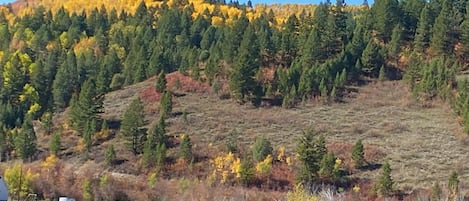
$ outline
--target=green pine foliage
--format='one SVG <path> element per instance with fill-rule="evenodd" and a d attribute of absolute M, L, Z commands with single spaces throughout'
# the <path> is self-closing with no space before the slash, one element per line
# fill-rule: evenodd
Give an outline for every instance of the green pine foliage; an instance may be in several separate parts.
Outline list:
<path fill-rule="evenodd" d="M 36 134 L 34 130 L 31 117 L 26 117 L 26 118 L 21 126 L 21 130 L 20 131 L 15 138 L 14 141 L 15 148 L 17 153 L 21 159 L 26 160 L 32 160 L 34 157 L 36 153 L 37 147 L 37 141 Z"/>
<path fill-rule="evenodd" d="M 192 144 L 189 136 L 188 135 L 184 135 L 182 138 L 179 151 L 179 157 L 185 159 L 186 161 L 191 162 L 194 160 L 194 156 L 192 152 Z"/>
<path fill-rule="evenodd" d="M 162 95 L 161 99 L 160 100 L 160 116 L 161 118 L 165 118 L 171 116 L 172 106 L 172 93 L 168 91 L 165 91 Z"/>
<path fill-rule="evenodd" d="M 358 169 L 362 168 L 365 164 L 364 149 L 364 147 L 362 143 L 362 140 L 358 140 L 352 148 L 351 157 L 354 163 L 355 168 Z"/>
<path fill-rule="evenodd" d="M 392 194 L 394 189 L 394 182 L 391 176 L 391 171 L 392 171 L 389 163 L 387 162 L 385 163 L 384 163 L 381 169 L 382 171 L 379 177 L 378 182 L 378 191 L 380 195 L 384 196 L 388 196 Z"/>
<path fill-rule="evenodd" d="M 105 160 L 106 164 L 111 165 L 113 165 L 115 162 L 117 158 L 115 149 L 113 144 L 110 144 L 106 149 L 105 156 Z"/>
<path fill-rule="evenodd" d="M 50 142 L 50 154 L 52 154 L 58 156 L 60 154 L 61 146 L 61 136 L 59 132 L 57 132 L 53 134 Z"/>
<path fill-rule="evenodd" d="M 263 136 L 261 137 L 256 138 L 255 142 L 252 148 L 253 159 L 256 161 L 261 161 L 265 159 L 268 155 L 272 155 L 273 149 L 271 143 L 268 139 Z"/>
<path fill-rule="evenodd" d="M 142 152 L 143 146 L 145 139 L 145 132 L 143 127 L 145 122 L 144 121 L 143 104 L 139 98 L 133 100 L 126 110 L 122 119 L 121 127 L 120 132 L 123 137 L 127 140 L 127 144 L 130 149 L 134 155 L 136 155 Z"/>
<path fill-rule="evenodd" d="M 301 162 L 302 166 L 297 179 L 301 182 L 310 183 L 314 181 L 318 178 L 318 174 L 320 170 L 321 166 L 321 161 L 327 153 L 325 138 L 321 135 L 317 136 L 312 130 L 304 131 L 302 136 L 297 147 L 298 160 Z"/>
<path fill-rule="evenodd" d="M 156 81 L 156 91 L 160 93 L 163 93 L 166 89 L 167 82 L 165 77 L 165 73 L 163 71 L 159 73 L 157 78 Z"/>

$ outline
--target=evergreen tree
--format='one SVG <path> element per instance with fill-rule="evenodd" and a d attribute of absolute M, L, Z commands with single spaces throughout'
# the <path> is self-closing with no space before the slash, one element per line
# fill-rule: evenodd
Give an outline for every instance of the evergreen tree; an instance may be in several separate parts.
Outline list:
<path fill-rule="evenodd" d="M 430 38 L 431 32 L 432 21 L 431 16 L 430 17 L 431 13 L 428 3 L 422 10 L 420 16 L 417 27 L 414 41 L 415 51 L 422 53 L 423 53 L 425 49 L 429 47 Z"/>
<path fill-rule="evenodd" d="M 237 57 L 234 66 L 232 74 L 231 72 L 229 87 L 230 85 L 231 92 L 234 98 L 242 102 L 246 101 L 246 98 L 251 98 L 255 91 L 259 86 L 258 82 L 255 80 L 255 76 L 259 68 L 260 63 L 259 62 L 260 58 L 258 45 L 256 36 L 252 27 L 250 25 L 244 34 L 243 39 L 239 48 L 239 53 Z"/>
<path fill-rule="evenodd" d="M 321 178 L 326 179 L 334 180 L 336 178 L 335 171 L 336 158 L 332 152 L 327 152 L 329 153 L 325 154 L 321 160 L 320 167 L 318 174 Z"/>
<path fill-rule="evenodd" d="M 184 159 L 189 162 L 192 162 L 194 158 L 192 151 L 192 145 L 190 139 L 191 138 L 187 135 L 183 135 L 180 147 L 179 153 L 179 157 Z"/>
<path fill-rule="evenodd" d="M 94 80 L 89 79 L 84 82 L 81 90 L 77 100 L 73 102 L 71 106 L 70 119 L 73 125 L 77 130 L 82 131 L 86 128 L 86 122 L 90 120 L 97 121 L 99 120 L 99 114 L 103 112 L 103 104 L 104 98 L 103 94 L 98 94 L 96 90 L 97 90 Z"/>
<path fill-rule="evenodd" d="M 394 181 L 392 180 L 391 175 L 391 170 L 390 165 L 387 161 L 382 167 L 382 172 L 380 176 L 379 175 L 378 187 L 379 193 L 384 196 L 387 196 L 391 194 L 393 190 Z"/>
<path fill-rule="evenodd" d="M 399 63 L 399 55 L 403 41 L 403 30 L 401 25 L 399 24 L 397 24 L 393 29 L 392 31 L 391 40 L 389 44 L 389 47 L 388 52 L 389 56 L 395 60 L 397 66 Z"/>
<path fill-rule="evenodd" d="M 364 152 L 364 147 L 362 143 L 362 140 L 358 140 L 355 144 L 352 149 L 351 157 L 354 163 L 355 167 L 355 168 L 359 169 L 359 168 L 363 167 L 364 163 L 365 163 Z"/>
<path fill-rule="evenodd" d="M 60 152 L 61 146 L 61 137 L 59 132 L 57 132 L 53 134 L 50 142 L 50 154 L 52 154 L 58 156 Z"/>
<path fill-rule="evenodd" d="M 466 17 L 462 23 L 460 27 L 461 31 L 461 35 L 460 39 L 461 47 L 459 54 L 460 58 L 465 62 L 469 62 L 469 21 L 469 15 L 466 15 Z M 468 8 L 469 10 L 469 5 Z"/>
<path fill-rule="evenodd" d="M 454 30 L 454 26 L 453 28 L 454 23 L 452 18 L 453 14 L 452 0 L 443 0 L 442 8 L 438 16 L 435 20 L 435 22 L 432 28 L 432 32 L 431 41 L 430 48 L 431 46 L 433 52 L 437 55 L 448 55 L 453 52 L 454 44 L 454 38 L 451 38 Z"/>
<path fill-rule="evenodd" d="M 317 177 L 320 169 L 320 165 L 322 158 L 326 155 L 327 151 L 326 146 L 325 139 L 322 135 L 320 136 L 314 136 L 313 131 L 309 130 L 304 132 L 300 140 L 299 144 L 297 148 L 298 159 L 302 162 L 302 169 L 299 176 L 299 179 L 309 185 L 311 185 Z"/>
<path fill-rule="evenodd" d="M 155 142 L 154 135 L 149 134 L 143 146 L 143 150 L 142 161 L 144 166 L 146 167 L 150 167 L 154 165 L 156 161 L 156 148 L 158 144 Z"/>
<path fill-rule="evenodd" d="M 156 91 L 160 93 L 163 93 L 166 89 L 167 82 L 165 76 L 165 74 L 162 70 L 158 75 L 156 85 Z"/>
<path fill-rule="evenodd" d="M 127 141 L 128 146 L 134 155 L 136 155 L 142 152 L 143 145 L 145 140 L 145 134 L 143 126 L 144 122 L 143 104 L 139 97 L 138 99 L 133 100 L 126 110 L 124 114 L 122 119 L 120 133 L 124 136 Z"/>
<path fill-rule="evenodd" d="M 395 26 L 399 19 L 401 11 L 399 8 L 398 1 L 396 0 L 376 0 L 372 8 L 372 11 L 375 18 L 375 22 L 374 27 L 377 32 L 379 37 L 385 42 L 388 42 L 390 38 L 393 27 Z"/>
<path fill-rule="evenodd" d="M 7 134 L 8 131 L 6 130 L 4 125 L 2 124 L 4 123 L 0 123 L 0 161 L 4 161 L 6 157 L 5 157 L 10 148 L 9 145 L 12 142 L 9 142 Z"/>
<path fill-rule="evenodd" d="M 160 102 L 160 117 L 167 118 L 165 117 L 171 116 L 172 106 L 172 93 L 168 91 L 165 91 L 162 95 Z"/>
<path fill-rule="evenodd" d="M 90 119 L 86 121 L 86 126 L 83 132 L 83 140 L 85 148 L 87 153 L 90 153 L 93 142 L 93 136 L 96 130 L 96 120 L 92 119 Z"/>
<path fill-rule="evenodd" d="M 257 161 L 261 161 L 265 159 L 268 155 L 272 155 L 273 149 L 269 140 L 264 137 L 258 137 L 256 139 L 252 149 L 253 157 L 254 160 Z"/>
<path fill-rule="evenodd" d="M 372 77 L 376 77 L 379 69 L 383 64 L 384 63 L 384 59 L 379 46 L 372 40 L 370 40 L 367 45 L 363 52 L 361 58 L 362 66 L 362 71 L 367 75 Z"/>
<path fill-rule="evenodd" d="M 163 168 L 163 167 L 165 163 L 167 151 L 166 145 L 163 143 L 159 144 L 158 145 L 155 154 L 156 160 L 156 164 L 159 169 Z"/>
<path fill-rule="evenodd" d="M 384 81 L 386 78 L 386 70 L 384 66 L 385 65 L 382 65 L 379 71 L 378 80 L 380 81 Z"/>
<path fill-rule="evenodd" d="M 108 165 L 110 165 L 114 164 L 114 163 L 116 159 L 116 152 L 114 148 L 114 146 L 115 145 L 111 144 L 106 148 L 105 156 L 105 160 Z"/>
<path fill-rule="evenodd" d="M 30 116 L 27 116 L 24 120 L 24 121 L 21 127 L 21 131 L 18 134 L 15 139 L 15 146 L 17 153 L 20 157 L 21 159 L 25 160 L 29 159 L 30 161 L 34 156 L 36 152 L 36 142 L 37 140 L 35 132 L 33 127 L 32 120 Z"/>

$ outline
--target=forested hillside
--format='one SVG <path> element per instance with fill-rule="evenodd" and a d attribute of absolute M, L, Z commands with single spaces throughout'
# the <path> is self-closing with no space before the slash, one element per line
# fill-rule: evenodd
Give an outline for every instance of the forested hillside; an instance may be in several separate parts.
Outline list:
<path fill-rule="evenodd" d="M 290 200 L 299 200 L 298 196 L 323 196 L 318 185 L 323 183 L 339 187 L 331 196 L 338 192 L 349 192 L 350 199 L 359 200 L 367 198 L 406 197 L 404 190 L 394 187 L 388 163 L 372 164 L 364 158 L 366 150 L 373 149 L 357 141 L 350 159 L 342 165 L 343 156 L 327 144 L 321 129 L 305 127 L 301 139 L 293 142 L 296 148 L 287 155 L 284 147 L 275 152 L 269 140 L 264 137 L 251 138 L 253 146 L 239 145 L 228 136 L 223 155 L 194 152 L 191 133 L 180 134 L 192 129 L 175 128 L 173 119 L 182 118 L 189 125 L 190 106 L 183 110 L 185 96 L 217 96 L 219 103 L 235 102 L 239 108 L 297 110 L 320 105 L 346 104 L 360 86 L 385 82 L 389 80 L 403 80 L 406 84 L 396 90 L 410 91 L 417 106 L 424 108 L 434 105 L 449 105 L 456 115 L 454 121 L 460 124 L 464 133 L 469 133 L 469 94 L 466 74 L 469 52 L 469 7 L 464 0 L 376 0 L 373 5 L 348 6 L 341 0 L 333 3 L 327 1 L 318 5 L 256 5 L 235 2 L 190 0 L 146 1 L 125 0 L 115 1 L 36 0 L 17 2 L 0 8 L 0 158 L 6 165 L 5 177 L 21 167 L 11 165 L 19 161 L 34 168 L 41 161 L 40 175 L 42 182 L 55 174 L 49 170 L 70 164 L 84 166 L 93 161 L 111 173 L 124 172 L 131 176 L 146 175 L 149 181 L 131 180 L 149 191 L 145 199 L 157 199 L 159 194 L 151 190 L 160 182 L 187 189 L 189 184 L 174 184 L 173 178 L 193 177 L 207 182 L 199 186 L 222 184 L 236 192 L 240 186 L 259 188 L 267 196 L 285 196 Z M 107 183 L 105 175 L 91 176 L 75 171 L 78 177 L 90 176 L 66 184 L 83 186 L 81 193 L 71 193 L 55 182 L 47 183 L 53 191 L 38 185 L 38 175 L 28 172 L 29 187 L 12 189 L 24 196 L 36 191 L 40 198 L 51 199 L 67 193 L 85 200 L 113 200 L 124 196 L 109 189 L 120 180 Z M 378 169 L 382 164 L 383 170 L 378 183 L 371 186 L 371 181 L 353 176 L 358 172 Z M 455 200 L 463 196 L 458 189 L 458 175 L 454 172 L 447 187 L 447 198 Z M 127 193 L 128 200 L 139 200 L 136 194 Z M 212 143 L 194 139 L 201 147 Z M 359 189 L 361 185 L 372 190 L 365 193 Z M 183 172 L 184 167 L 190 167 L 191 173 Z"/>

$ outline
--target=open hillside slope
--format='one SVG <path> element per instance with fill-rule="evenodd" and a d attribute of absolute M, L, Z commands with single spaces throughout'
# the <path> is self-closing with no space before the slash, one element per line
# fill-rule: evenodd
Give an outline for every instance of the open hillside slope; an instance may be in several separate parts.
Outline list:
<path fill-rule="evenodd" d="M 292 155 L 297 147 L 298 140 L 304 130 L 311 128 L 323 134 L 328 142 L 328 147 L 346 161 L 351 160 L 349 155 L 352 144 L 362 138 L 366 148 L 366 157 L 371 164 L 380 164 L 387 160 L 392 164 L 393 177 L 400 186 L 414 189 L 431 186 L 435 181 L 446 182 L 448 170 L 455 170 L 461 175 L 461 181 L 469 177 L 469 165 L 465 161 L 469 148 L 465 145 L 466 137 L 461 137 L 461 128 L 456 117 L 446 104 L 435 102 L 430 107 L 417 104 L 404 84 L 400 81 L 385 81 L 354 88 L 343 102 L 326 105 L 319 103 L 310 103 L 291 109 L 284 109 L 280 107 L 267 107 L 255 108 L 251 106 L 237 104 L 232 100 L 222 100 L 209 91 L 189 92 L 180 91 L 181 96 L 175 98 L 173 108 L 175 114 L 187 112 L 186 121 L 181 114 L 168 119 L 168 135 L 188 134 L 193 140 L 194 146 L 202 152 L 210 150 L 207 145 L 223 150 L 228 140 L 235 136 L 239 144 L 246 146 L 253 144 L 256 137 L 265 136 L 272 141 L 274 147 L 285 146 Z M 149 80 L 108 94 L 105 102 L 106 112 L 105 117 L 118 117 L 122 113 L 118 106 L 126 102 L 126 97 L 134 98 L 153 86 L 154 80 Z M 147 123 L 151 123 L 152 119 L 156 119 L 157 113 L 151 108 L 157 108 L 157 101 L 146 104 Z M 374 180 L 380 171 L 361 171 L 353 176 Z"/>

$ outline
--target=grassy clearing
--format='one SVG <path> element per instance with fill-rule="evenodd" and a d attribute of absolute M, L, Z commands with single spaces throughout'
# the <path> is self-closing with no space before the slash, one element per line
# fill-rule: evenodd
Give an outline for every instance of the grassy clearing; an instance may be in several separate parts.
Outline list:
<path fill-rule="evenodd" d="M 240 145 L 251 145 L 256 137 L 263 135 L 273 142 L 274 148 L 283 144 L 291 154 L 295 149 L 297 140 L 303 131 L 309 127 L 322 132 L 330 144 L 331 148 L 347 161 L 348 151 L 356 140 L 362 139 L 365 144 L 367 159 L 373 163 L 380 163 L 388 159 L 392 165 L 394 178 L 400 186 L 423 187 L 430 187 L 436 179 L 445 184 L 451 171 L 456 170 L 461 176 L 463 182 L 469 178 L 469 164 L 465 162 L 469 149 L 465 144 L 466 138 L 462 134 L 457 118 L 445 104 L 436 102 L 430 107 L 421 107 L 413 101 L 410 93 L 402 83 L 397 81 L 389 81 L 352 88 L 343 103 L 327 105 L 310 103 L 291 109 L 284 109 L 279 107 L 255 108 L 248 105 L 240 105 L 231 100 L 221 100 L 204 86 L 204 90 L 177 90 L 170 81 L 169 88 L 184 95 L 174 98 L 173 113 L 178 114 L 188 112 L 185 120 L 182 115 L 173 116 L 169 121 L 169 135 L 190 134 L 197 151 L 201 153 L 223 149 L 231 133 L 235 132 Z M 154 80 L 146 81 L 106 95 L 105 107 L 107 112 L 102 116 L 108 119 L 119 119 L 129 101 L 153 86 Z M 147 123 L 151 124 L 158 116 L 158 102 L 154 101 L 146 104 Z M 372 179 L 376 178 L 378 171 L 364 171 L 353 175 Z M 184 81 L 184 86 L 192 83 Z"/>
<path fill-rule="evenodd" d="M 175 134 L 182 132 L 187 133 L 196 139 L 195 144 L 205 145 L 211 143 L 222 148 L 233 130 L 237 132 L 239 144 L 251 145 L 257 136 L 263 135 L 270 139 L 275 146 L 284 145 L 288 151 L 294 151 L 298 138 L 304 130 L 310 127 L 323 132 L 330 144 L 352 144 L 359 139 L 363 139 L 365 145 L 372 148 L 367 153 L 367 158 L 373 162 L 381 162 L 388 159 L 392 165 L 394 178 L 400 186 L 427 187 L 431 186 L 435 180 L 445 183 L 451 171 L 456 169 L 462 177 L 461 182 L 469 177 L 469 164 L 464 162 L 469 152 L 469 148 L 461 143 L 456 136 L 460 135 L 460 127 L 450 109 L 443 104 L 436 103 L 430 108 L 423 108 L 413 102 L 410 94 L 400 82 L 390 81 L 382 83 L 376 83 L 357 88 L 358 92 L 349 94 L 344 103 L 328 105 L 309 104 L 286 110 L 278 107 L 266 108 L 253 108 L 249 106 L 241 106 L 230 100 L 220 100 L 216 97 L 207 93 L 188 93 L 184 96 L 177 98 L 177 103 L 173 109 L 177 112 L 188 111 L 187 123 L 180 116 L 170 119 L 170 133 Z M 355 175 L 365 178 L 375 178 L 379 171 L 365 171 Z"/>

